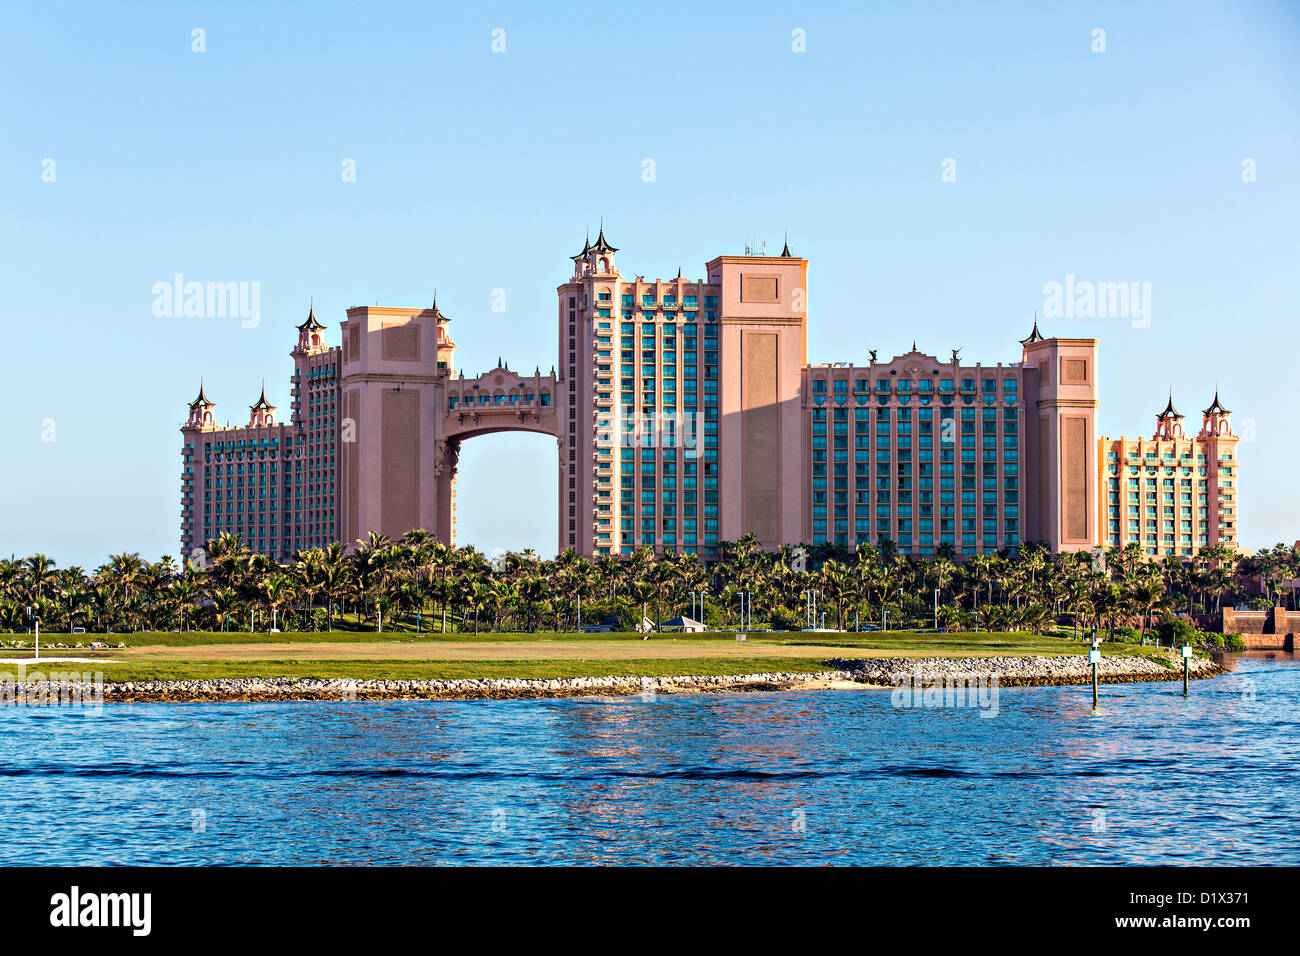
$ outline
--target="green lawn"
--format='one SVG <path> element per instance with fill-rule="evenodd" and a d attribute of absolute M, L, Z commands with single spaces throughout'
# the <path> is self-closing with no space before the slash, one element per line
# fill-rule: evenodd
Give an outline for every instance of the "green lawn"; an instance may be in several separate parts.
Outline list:
<path fill-rule="evenodd" d="M 93 635 L 41 635 L 46 656 L 88 656 L 107 659 L 124 658 L 121 663 L 53 664 L 51 670 L 101 670 L 108 681 L 170 680 L 233 677 L 291 677 L 379 679 L 536 678 L 615 676 L 731 675 L 760 672 L 825 670 L 827 657 L 1085 655 L 1086 642 L 1022 633 L 925 634 L 906 632 L 820 633 L 751 633 L 746 644 L 737 643 L 732 632 L 654 635 L 647 641 L 637 634 L 470 634 L 422 636 L 343 631 L 327 633 L 250 634 L 246 633 L 148 633 L 107 635 L 108 651 L 51 647 L 101 638 Z M 1105 656 L 1154 654 L 1155 648 L 1116 643 L 1103 646 Z M 31 651 L 0 652 L 0 657 L 28 657 Z"/>
<path fill-rule="evenodd" d="M 379 643 L 391 645 L 424 643 L 443 644 L 542 644 L 550 642 L 599 642 L 642 641 L 642 635 L 632 633 L 514 632 L 430 634 L 337 631 L 329 632 L 292 632 L 277 634 L 238 632 L 152 632 L 75 635 L 43 632 L 42 648 L 103 640 L 112 650 L 121 642 L 129 648 L 156 647 L 203 647 L 215 645 L 336 644 Z M 875 651 L 933 652 L 946 657 L 966 651 L 1016 655 L 1055 655 L 1084 653 L 1088 642 L 1021 632 L 959 632 L 947 634 L 903 632 L 747 632 L 749 644 L 792 646 L 828 646 Z M 675 633 L 651 634 L 649 640 L 700 643 L 735 640 L 733 630 L 691 634 Z M 1115 642 L 1103 644 L 1107 654 L 1149 654 L 1154 648 Z M 30 648 L 32 637 L 29 633 L 0 636 L 9 643 L 20 639 Z"/>

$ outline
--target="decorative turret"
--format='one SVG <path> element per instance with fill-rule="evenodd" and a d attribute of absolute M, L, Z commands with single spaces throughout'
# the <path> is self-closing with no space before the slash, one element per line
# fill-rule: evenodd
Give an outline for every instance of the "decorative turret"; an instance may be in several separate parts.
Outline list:
<path fill-rule="evenodd" d="M 590 238 L 588 229 L 583 249 L 576 255 L 570 258 L 576 263 L 581 264 L 585 262 L 591 250 Z"/>
<path fill-rule="evenodd" d="M 603 254 L 612 254 L 619 250 L 608 243 L 603 234 L 603 218 L 600 226 L 600 230 L 596 244 L 590 250 Z"/>
<path fill-rule="evenodd" d="M 577 256 L 572 257 L 575 263 L 575 278 L 591 275 L 616 275 L 614 255 L 618 250 L 609 243 L 603 235 L 603 218 L 595 245 L 590 242 L 589 233 L 583 249 Z"/>
<path fill-rule="evenodd" d="M 186 427 L 209 427 L 215 425 L 215 420 L 211 410 L 215 406 L 205 395 L 204 388 L 201 380 L 200 392 L 195 400 L 189 404 L 189 416 Z"/>
<path fill-rule="evenodd" d="M 274 415 L 275 407 L 269 403 L 265 395 L 264 381 L 258 402 L 249 407 L 251 412 L 249 427 L 260 427 L 271 426 L 275 424 Z"/>
<path fill-rule="evenodd" d="M 1211 406 L 1203 411 L 1206 416 L 1214 414 L 1221 415 L 1229 415 L 1231 411 L 1225 408 L 1221 403 L 1218 392 L 1216 387 L 1216 391 Z"/>
<path fill-rule="evenodd" d="M 1170 391 L 1169 399 L 1164 410 L 1157 415 L 1157 428 L 1152 440 L 1173 440 L 1185 438 L 1182 423 L 1184 416 L 1177 412 L 1172 403 L 1172 391 Z"/>
<path fill-rule="evenodd" d="M 1035 311 L 1033 325 L 1030 335 L 1026 338 L 1019 341 L 1024 346 L 1045 340 L 1044 336 L 1040 333 L 1037 323 L 1036 310 Z"/>
<path fill-rule="evenodd" d="M 1216 437 L 1231 438 L 1236 437 L 1232 430 L 1229 417 L 1231 412 L 1221 404 L 1217 389 L 1216 390 L 1212 404 L 1207 408 L 1203 410 L 1203 422 L 1199 438 L 1212 438 Z"/>
<path fill-rule="evenodd" d="M 786 258 L 793 258 L 788 246 L 788 232 L 784 238 L 784 243 L 781 257 Z"/>
<path fill-rule="evenodd" d="M 437 292 L 435 288 L 431 306 L 431 310 L 434 314 L 437 321 L 440 325 L 450 321 L 450 317 L 446 316 L 440 311 L 437 300 Z"/>
<path fill-rule="evenodd" d="M 314 299 L 309 304 L 309 314 L 305 322 L 296 327 L 299 331 L 298 350 L 307 351 L 324 348 L 322 333 L 326 327 L 314 317 Z"/>

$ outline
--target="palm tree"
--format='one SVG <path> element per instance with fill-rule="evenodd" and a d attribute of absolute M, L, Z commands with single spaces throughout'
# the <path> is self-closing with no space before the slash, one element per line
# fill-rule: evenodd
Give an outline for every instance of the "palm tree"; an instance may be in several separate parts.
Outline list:
<path fill-rule="evenodd" d="M 278 612 L 280 607 L 292 600 L 295 596 L 294 580 L 288 575 L 283 573 L 276 573 L 264 579 L 260 584 L 262 596 L 270 611 L 273 627 L 278 626 Z"/>
<path fill-rule="evenodd" d="M 333 611 L 335 604 L 335 597 L 345 591 L 349 583 L 350 572 L 342 545 L 336 542 L 326 546 L 322 551 L 319 564 L 318 581 L 319 590 L 326 597 L 327 631 L 332 632 Z"/>
<path fill-rule="evenodd" d="M 1159 575 L 1148 575 L 1139 579 L 1132 585 L 1130 593 L 1135 607 L 1142 612 L 1142 643 L 1146 645 L 1151 614 L 1161 602 L 1165 591 L 1165 583 Z"/>
<path fill-rule="evenodd" d="M 500 600 L 500 596 L 494 587 L 488 582 L 481 580 L 471 581 L 465 592 L 464 598 L 467 608 L 473 612 L 474 618 L 474 632 L 476 637 L 479 633 L 479 620 L 481 612 L 492 607 Z"/>
<path fill-rule="evenodd" d="M 238 598 L 233 588 L 218 586 L 208 592 L 213 605 L 217 620 L 223 633 L 227 630 L 229 619 L 236 614 L 238 607 Z"/>

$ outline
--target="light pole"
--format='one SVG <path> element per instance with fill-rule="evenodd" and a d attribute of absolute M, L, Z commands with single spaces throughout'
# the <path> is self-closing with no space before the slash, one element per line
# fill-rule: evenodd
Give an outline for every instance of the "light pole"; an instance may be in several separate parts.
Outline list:
<path fill-rule="evenodd" d="M 753 626 L 753 617 L 752 602 L 753 592 L 746 592 L 747 597 L 748 615 L 748 628 L 746 629 L 752 630 Z"/>
<path fill-rule="evenodd" d="M 937 633 L 938 630 L 937 615 L 937 611 L 939 596 L 939 590 L 937 587 L 934 591 L 934 628 Z"/>
<path fill-rule="evenodd" d="M 1098 706 L 1098 664 L 1101 658 L 1100 643 L 1100 639 L 1094 636 L 1089 656 L 1092 674 L 1092 686 L 1093 706 L 1094 712 Z"/>
<path fill-rule="evenodd" d="M 29 605 L 26 609 L 28 617 L 34 622 L 34 660 L 39 660 L 39 618 L 36 612 L 37 608 Z"/>

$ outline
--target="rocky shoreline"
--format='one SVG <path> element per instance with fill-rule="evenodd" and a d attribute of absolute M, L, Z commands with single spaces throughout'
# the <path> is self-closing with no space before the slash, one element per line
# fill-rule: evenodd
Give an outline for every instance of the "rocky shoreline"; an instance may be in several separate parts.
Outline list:
<path fill-rule="evenodd" d="M 0 683 L 0 703 L 117 702 L 249 702 L 441 699 L 499 699 L 794 690 L 862 686 L 886 688 L 980 682 L 1004 687 L 1083 684 L 1091 682 L 1091 667 L 1082 656 L 1063 657 L 904 658 L 835 659 L 824 662 L 829 669 L 817 672 L 774 672 L 743 675 L 644 677 L 621 676 L 538 679 L 365 680 L 292 678 L 286 677 L 87 683 L 52 682 Z M 1169 656 L 1164 665 L 1148 657 L 1104 657 L 1098 668 L 1098 680 L 1107 683 L 1180 680 L 1183 661 Z M 1198 680 L 1226 673 L 1228 669 L 1215 660 L 1196 658 L 1191 660 L 1190 675 Z"/>
<path fill-rule="evenodd" d="M 929 686 L 951 682 L 998 679 L 998 685 L 1004 687 L 1070 685 L 1092 683 L 1091 665 L 1082 655 L 1063 657 L 908 658 L 832 660 L 825 663 L 849 672 L 853 681 L 884 687 Z M 1182 657 L 1162 656 L 1163 663 L 1152 658 L 1135 656 L 1103 657 L 1098 666 L 1098 683 L 1116 683 L 1181 680 L 1183 674 Z M 1214 677 L 1228 672 L 1228 668 L 1215 659 L 1197 657 L 1190 660 L 1189 676 L 1196 679 Z"/>

